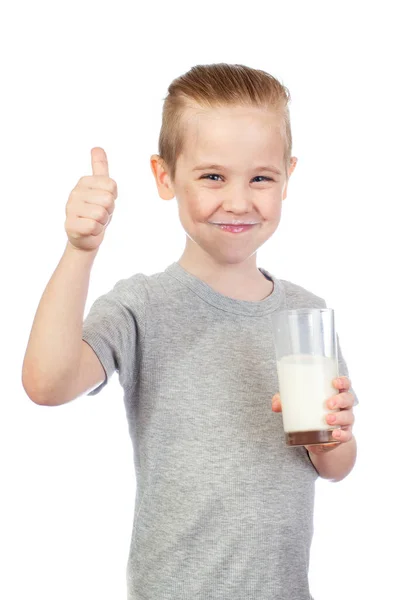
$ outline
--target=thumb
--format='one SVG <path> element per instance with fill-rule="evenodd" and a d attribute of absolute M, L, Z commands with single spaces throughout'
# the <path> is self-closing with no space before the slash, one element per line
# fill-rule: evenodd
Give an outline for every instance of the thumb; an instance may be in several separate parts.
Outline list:
<path fill-rule="evenodd" d="M 272 410 L 274 410 L 276 412 L 281 412 L 282 410 L 280 395 L 281 394 L 277 393 L 273 396 L 272 401 Z"/>
<path fill-rule="evenodd" d="M 100 147 L 96 147 L 91 150 L 91 154 L 92 174 L 97 175 L 105 176 L 109 177 L 109 172 L 108 161 L 107 156 L 104 150 Z"/>

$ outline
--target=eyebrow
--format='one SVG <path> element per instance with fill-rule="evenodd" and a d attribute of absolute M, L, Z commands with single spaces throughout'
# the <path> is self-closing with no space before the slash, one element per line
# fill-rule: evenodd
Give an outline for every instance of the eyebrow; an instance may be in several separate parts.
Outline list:
<path fill-rule="evenodd" d="M 215 164 L 203 164 L 195 167 L 192 171 L 206 170 L 210 169 L 221 170 L 226 170 L 226 168 L 221 165 Z M 272 166 L 259 166 L 253 170 L 257 172 L 262 171 L 271 171 L 277 174 L 277 175 L 281 175 L 281 172 L 276 168 Z"/>

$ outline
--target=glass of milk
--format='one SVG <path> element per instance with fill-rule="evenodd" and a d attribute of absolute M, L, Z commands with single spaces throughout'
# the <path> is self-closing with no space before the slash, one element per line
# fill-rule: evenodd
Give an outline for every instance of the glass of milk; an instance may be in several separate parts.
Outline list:
<path fill-rule="evenodd" d="M 340 427 L 327 424 L 325 416 L 340 409 L 332 410 L 327 407 L 327 400 L 338 393 L 332 382 L 338 375 L 337 344 L 333 308 L 305 309 L 284 310 L 272 314 L 271 318 L 276 356 L 279 387 L 286 444 L 290 446 L 299 446 L 332 443 L 338 442 L 332 436 L 333 430 Z"/>

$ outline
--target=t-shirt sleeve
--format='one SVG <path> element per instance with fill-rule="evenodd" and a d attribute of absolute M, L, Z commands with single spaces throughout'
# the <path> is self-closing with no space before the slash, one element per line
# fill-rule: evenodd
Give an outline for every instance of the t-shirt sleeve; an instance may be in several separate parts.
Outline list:
<path fill-rule="evenodd" d="M 83 328 L 82 339 L 89 344 L 99 359 L 106 374 L 105 380 L 87 395 L 92 396 L 98 394 L 107 383 L 114 372 L 118 372 L 120 384 L 125 390 L 133 386 L 138 374 L 145 331 L 147 296 L 145 280 L 145 275 L 140 273 L 129 278 L 118 281 L 111 291 L 97 298 L 92 305 L 89 312 L 83 322 Z"/>

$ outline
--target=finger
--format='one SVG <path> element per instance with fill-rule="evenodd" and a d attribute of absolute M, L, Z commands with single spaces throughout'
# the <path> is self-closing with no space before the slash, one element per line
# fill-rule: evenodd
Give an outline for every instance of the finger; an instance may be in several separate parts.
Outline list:
<path fill-rule="evenodd" d="M 112 193 L 108 191 L 97 189 L 90 189 L 90 191 L 85 194 L 84 200 L 84 204 L 89 205 L 96 205 L 101 206 L 108 210 L 108 212 L 112 212 L 115 207 L 115 201 L 114 197 Z M 86 216 L 85 214 L 81 216 Z"/>
<path fill-rule="evenodd" d="M 109 223 L 110 217 L 112 214 L 113 210 L 99 204 L 94 206 L 85 202 L 81 204 L 78 208 L 76 212 L 76 216 L 82 218 L 95 220 L 105 226 Z"/>
<path fill-rule="evenodd" d="M 325 416 L 326 422 L 330 425 L 351 426 L 355 423 L 355 418 L 354 414 L 352 410 L 341 410 L 341 411 L 333 414 L 329 414 Z"/>
<path fill-rule="evenodd" d="M 345 391 L 349 390 L 351 386 L 351 382 L 349 378 L 345 376 L 341 376 L 341 377 L 334 379 L 333 382 L 334 387 L 335 387 L 340 390 Z"/>
<path fill-rule="evenodd" d="M 101 175 L 109 177 L 109 172 L 108 161 L 107 156 L 104 150 L 100 147 L 96 147 L 91 150 L 91 160 L 93 175 Z"/>
<path fill-rule="evenodd" d="M 342 443 L 340 442 L 334 442 L 336 443 L 322 444 L 305 446 L 306 450 L 313 453 L 314 454 L 320 454 L 328 452 L 335 449 L 337 447 Z"/>
<path fill-rule="evenodd" d="M 334 430 L 332 436 L 333 434 L 334 440 L 335 439 L 340 442 L 347 442 L 351 440 L 353 436 L 351 427 L 346 429 L 338 429 Z"/>
<path fill-rule="evenodd" d="M 345 409 L 352 408 L 354 404 L 354 395 L 350 392 L 343 392 L 331 397 L 327 402 L 327 407 L 331 409 Z"/>
<path fill-rule="evenodd" d="M 86 187 L 91 190 L 97 190 L 106 191 L 110 192 L 113 198 L 116 199 L 118 195 L 117 183 L 111 178 L 107 176 L 103 175 L 92 175 L 90 176 L 84 176 L 80 178 L 76 187 L 81 186 Z"/>

